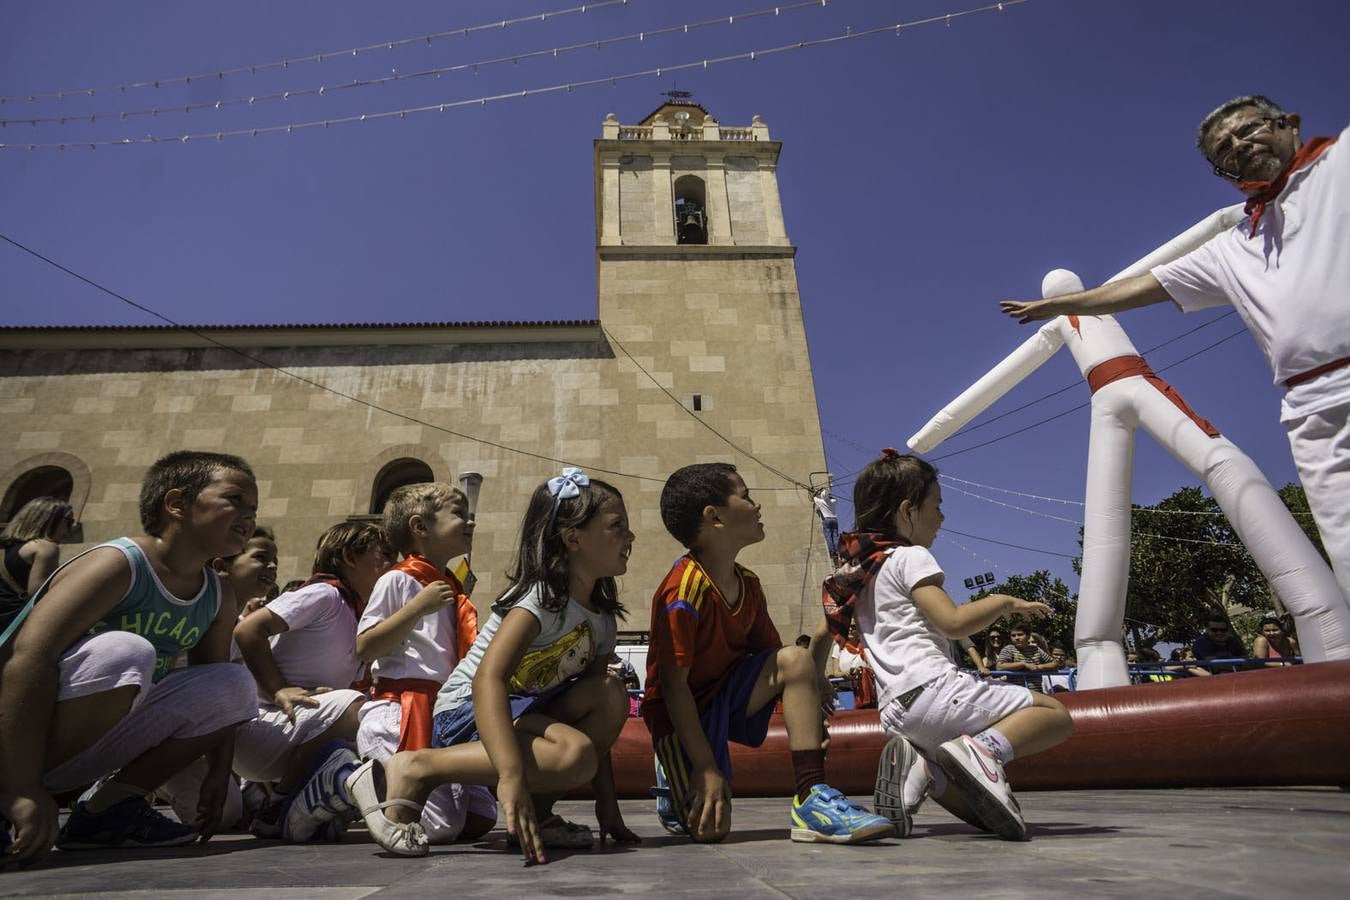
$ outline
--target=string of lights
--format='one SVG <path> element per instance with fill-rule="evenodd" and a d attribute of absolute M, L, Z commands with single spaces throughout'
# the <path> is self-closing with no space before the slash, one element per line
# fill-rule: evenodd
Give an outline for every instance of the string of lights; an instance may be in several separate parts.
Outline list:
<path fill-rule="evenodd" d="M 18 95 L 0 96 L 0 104 L 90 96 L 192 83 L 278 69 L 288 69 L 293 66 L 358 56 L 362 53 L 393 49 L 418 44 L 429 45 L 438 40 L 461 37 L 488 30 L 496 31 L 520 24 L 545 21 L 549 19 L 590 12 L 610 7 L 628 5 L 629 0 L 598 0 L 592 3 L 452 29 L 406 38 L 387 40 L 372 44 L 189 75 L 183 75 L 98 87 L 34 92 Z"/>
<path fill-rule="evenodd" d="M 188 143 L 192 141 L 219 141 L 230 138 L 293 132 L 392 119 L 403 119 L 410 115 L 458 109 L 525 97 L 567 93 L 581 89 L 605 85 L 616 86 L 621 81 L 655 77 L 736 62 L 749 62 L 798 50 L 827 46 L 850 40 L 887 34 L 899 35 L 907 29 L 942 23 L 949 24 L 956 19 L 1022 4 L 1028 0 L 1003 0 L 978 7 L 856 31 L 850 27 L 843 34 L 799 41 L 772 47 L 584 80 L 420 106 L 269 126 L 172 135 L 149 135 L 137 138 L 49 143 L 0 143 L 0 150 L 62 150 L 165 143 Z"/>
<path fill-rule="evenodd" d="M 284 91 L 194 103 L 159 106 L 125 111 L 0 119 L 0 128 L 8 127 L 91 122 L 114 119 L 123 120 L 131 118 L 249 106 L 280 100 L 284 101 L 313 96 L 323 96 L 349 90 L 466 72 L 476 73 L 489 67 L 543 58 L 556 58 L 582 50 L 598 50 L 619 44 L 645 41 L 652 38 L 738 23 L 803 10 L 824 8 L 826 4 L 818 0 L 805 0 L 795 3 L 783 4 L 749 12 L 584 41 L 566 45 L 511 54 L 402 74 L 398 73 L 376 78 L 358 79 Z"/>

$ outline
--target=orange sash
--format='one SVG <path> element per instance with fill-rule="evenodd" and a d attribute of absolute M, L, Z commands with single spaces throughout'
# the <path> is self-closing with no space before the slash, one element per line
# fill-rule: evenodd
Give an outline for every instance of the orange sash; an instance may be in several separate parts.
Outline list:
<path fill-rule="evenodd" d="M 457 659 L 463 660 L 478 636 L 478 621 L 476 609 L 468 596 L 463 593 L 463 587 L 454 576 L 435 567 L 424 557 L 418 554 L 410 554 L 391 568 L 409 575 L 425 587 L 437 581 L 445 581 L 457 593 L 456 610 L 456 643 Z"/>
<path fill-rule="evenodd" d="M 1210 437 L 1217 437 L 1221 434 L 1215 427 L 1192 410 L 1178 391 L 1154 373 L 1145 360 L 1139 356 L 1121 356 L 1104 361 L 1090 370 L 1087 375 L 1087 381 L 1093 394 L 1107 385 L 1127 377 L 1142 376 Z"/>
<path fill-rule="evenodd" d="M 398 751 L 426 749 L 432 746 L 432 714 L 435 698 L 441 686 L 437 681 L 426 679 L 404 678 L 400 679 L 378 679 L 375 684 L 373 697 L 377 700 L 393 700 L 399 702 L 401 707 L 401 719 Z"/>

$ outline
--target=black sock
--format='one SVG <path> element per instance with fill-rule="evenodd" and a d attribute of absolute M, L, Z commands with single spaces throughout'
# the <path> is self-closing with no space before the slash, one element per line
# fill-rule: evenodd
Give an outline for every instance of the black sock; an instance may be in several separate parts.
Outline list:
<path fill-rule="evenodd" d="M 791 759 L 795 777 L 796 795 L 798 802 L 804 801 L 814 786 L 825 782 L 824 769 L 824 751 L 820 749 L 812 750 L 791 750 Z"/>

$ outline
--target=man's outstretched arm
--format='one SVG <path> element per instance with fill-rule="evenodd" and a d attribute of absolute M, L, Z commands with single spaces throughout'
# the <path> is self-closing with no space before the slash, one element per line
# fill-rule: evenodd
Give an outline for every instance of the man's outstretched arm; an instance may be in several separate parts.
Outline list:
<path fill-rule="evenodd" d="M 1172 299 L 1152 273 L 1110 282 L 1093 289 L 1037 301 L 1000 301 L 1001 311 L 1023 323 L 1049 319 L 1061 315 L 1105 315 L 1154 304 Z"/>

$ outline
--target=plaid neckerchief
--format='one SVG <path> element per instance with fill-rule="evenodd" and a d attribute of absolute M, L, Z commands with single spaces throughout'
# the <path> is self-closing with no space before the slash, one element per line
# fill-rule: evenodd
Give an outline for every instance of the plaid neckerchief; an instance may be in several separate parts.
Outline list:
<path fill-rule="evenodd" d="M 875 576 L 891 549 L 913 545 L 899 536 L 892 541 L 880 533 L 864 532 L 848 532 L 839 537 L 840 566 L 822 583 L 822 602 L 828 626 L 836 644 L 845 645 L 849 628 L 854 615 L 854 607 L 857 596 Z"/>

